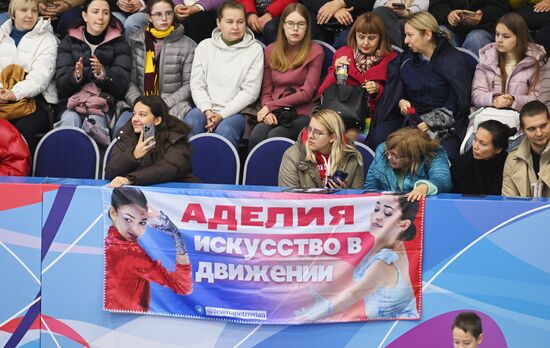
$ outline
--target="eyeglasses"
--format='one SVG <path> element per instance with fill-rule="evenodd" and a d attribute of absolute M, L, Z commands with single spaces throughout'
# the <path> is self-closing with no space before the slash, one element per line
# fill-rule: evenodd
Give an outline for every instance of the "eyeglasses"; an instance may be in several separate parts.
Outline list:
<path fill-rule="evenodd" d="M 325 133 L 317 129 L 315 129 L 310 126 L 309 125 L 306 129 L 308 133 L 308 136 L 310 136 L 314 139 L 316 139 L 323 135 L 328 135 L 331 133 Z"/>
<path fill-rule="evenodd" d="M 285 21 L 284 24 L 287 29 L 294 29 L 296 28 L 301 29 L 305 29 L 307 25 L 307 23 L 305 22 L 301 22 Z"/>
<path fill-rule="evenodd" d="M 385 152 L 385 156 L 388 157 L 388 158 L 396 161 L 401 160 L 405 157 L 401 156 L 398 156 L 395 152 L 390 150 Z"/>
<path fill-rule="evenodd" d="M 167 11 L 163 13 L 161 12 L 156 12 L 151 14 L 152 17 L 159 19 L 164 18 L 162 17 L 169 18 L 174 16 L 174 11 Z"/>

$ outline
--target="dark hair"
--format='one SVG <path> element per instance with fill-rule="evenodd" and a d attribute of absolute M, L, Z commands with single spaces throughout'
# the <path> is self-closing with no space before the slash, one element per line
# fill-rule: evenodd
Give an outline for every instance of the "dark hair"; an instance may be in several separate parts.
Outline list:
<path fill-rule="evenodd" d="M 123 187 L 114 188 L 112 192 L 111 199 L 111 206 L 116 210 L 123 206 L 135 204 L 147 210 L 148 209 L 147 200 L 145 196 L 141 190 L 135 187 L 127 186 L 121 186 Z"/>
<path fill-rule="evenodd" d="M 124 27 L 120 22 L 115 16 L 113 16 L 113 9 L 110 1 L 108 0 L 85 0 L 81 7 L 83 12 L 87 12 L 88 9 L 90 5 L 93 1 L 103 1 L 108 3 L 110 15 L 108 26 L 112 27 L 116 27 L 119 22 L 120 26 L 123 31 Z M 82 16 L 77 20 L 76 19 L 72 28 L 76 28 L 82 26 L 86 26 L 86 22 L 84 20 Z"/>
<path fill-rule="evenodd" d="M 522 60 L 526 56 L 528 45 L 532 40 L 529 32 L 529 28 L 522 16 L 514 12 L 511 12 L 504 15 L 498 19 L 495 25 L 502 24 L 516 36 L 517 40 L 516 47 L 513 53 L 518 62 Z M 505 89 L 506 87 L 507 74 L 505 69 L 506 63 L 506 55 L 503 53 L 498 53 L 498 63 L 501 74 L 501 93 L 506 93 Z M 535 87 L 539 80 L 540 70 L 539 62 L 536 62 L 535 66 L 536 70 L 534 76 L 530 89 Z"/>
<path fill-rule="evenodd" d="M 408 201 L 406 195 L 399 195 L 398 197 L 400 206 L 402 213 L 400 220 L 408 220 L 411 222 L 408 228 L 402 232 L 399 239 L 402 241 L 409 241 L 415 238 L 417 232 L 416 227 L 414 223 L 419 209 L 419 201 Z"/>
<path fill-rule="evenodd" d="M 460 329 L 466 333 L 470 333 L 477 340 L 482 332 L 483 332 L 482 327 L 482 322 L 480 317 L 476 313 L 472 312 L 462 312 L 456 316 L 454 320 L 452 325 L 452 329 L 456 328 Z"/>
<path fill-rule="evenodd" d="M 496 120 L 487 120 L 478 124 L 478 129 L 482 128 L 488 131 L 492 136 L 492 143 L 495 148 L 506 150 L 508 147 L 508 138 L 513 135 L 516 134 L 517 130 L 516 128 L 511 128 L 507 125 L 500 122 Z"/>
<path fill-rule="evenodd" d="M 356 34 L 357 32 L 365 34 L 378 34 L 380 38 L 379 43 L 379 48 L 382 55 L 390 54 L 392 50 L 391 44 L 382 19 L 377 13 L 366 12 L 356 19 L 349 32 L 347 39 L 347 45 L 357 50 L 357 43 Z"/>
<path fill-rule="evenodd" d="M 152 151 L 143 157 L 142 162 L 142 166 L 149 166 L 156 162 L 158 158 L 163 156 L 169 144 L 169 135 L 171 131 L 175 131 L 184 134 L 186 138 L 190 132 L 190 127 L 175 117 L 170 115 L 168 106 L 160 96 L 149 95 L 151 96 L 139 96 L 134 103 L 134 107 L 137 103 L 141 103 L 150 108 L 152 114 L 156 117 L 160 117 L 161 121 L 159 125 L 155 126 L 155 140 L 156 144 Z"/>
<path fill-rule="evenodd" d="M 244 6 L 240 3 L 236 1 L 232 0 L 226 0 L 218 9 L 217 13 L 217 17 L 220 21 L 223 17 L 223 11 L 226 9 L 234 9 L 241 10 L 246 18 L 246 12 Z"/>
<path fill-rule="evenodd" d="M 526 117 L 532 117 L 536 116 L 540 114 L 545 114 L 549 120 L 550 118 L 549 111 L 545 104 L 537 100 L 535 100 L 524 104 L 520 111 L 520 126 L 522 130 L 524 127 L 523 119 Z"/>
<path fill-rule="evenodd" d="M 148 0 L 144 3 L 146 4 L 145 12 L 150 15 L 151 15 L 151 12 L 152 8 L 155 4 L 163 2 L 169 4 L 174 10 L 174 5 L 171 0 Z"/>

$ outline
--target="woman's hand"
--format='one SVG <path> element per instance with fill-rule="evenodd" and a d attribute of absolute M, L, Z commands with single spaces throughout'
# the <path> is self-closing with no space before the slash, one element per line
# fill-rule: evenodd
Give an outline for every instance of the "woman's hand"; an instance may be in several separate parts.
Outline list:
<path fill-rule="evenodd" d="M 353 17 L 350 13 L 354 10 L 354 6 L 349 8 L 342 8 L 336 11 L 334 15 L 334 17 L 340 24 L 344 26 L 348 26 L 353 24 Z"/>
<path fill-rule="evenodd" d="M 334 15 L 339 9 L 344 7 L 345 5 L 344 1 L 342 0 L 334 0 L 326 2 L 318 11 L 317 14 L 317 23 L 320 25 L 326 24 Z"/>
<path fill-rule="evenodd" d="M 335 60 L 334 65 L 335 70 L 339 67 L 337 66 L 346 65 L 350 65 L 350 61 L 348 57 L 346 56 L 341 56 Z"/>
<path fill-rule="evenodd" d="M 98 58 L 94 55 L 90 56 L 90 61 L 93 73 L 97 79 L 104 79 L 105 77 L 105 73 L 103 65 L 101 63 Z"/>
<path fill-rule="evenodd" d="M 502 94 L 504 95 L 499 95 L 493 98 L 493 106 L 496 108 L 506 108 L 511 107 L 514 101 L 514 97 L 508 94 Z"/>
<path fill-rule="evenodd" d="M 330 179 L 327 184 L 327 185 L 329 188 L 342 189 L 348 188 L 348 184 L 349 185 L 347 181 L 339 181 L 341 180 L 337 178 L 335 179 Z"/>
<path fill-rule="evenodd" d="M 12 90 L 8 89 L 3 89 L 1 90 L 0 91 L 0 103 L 6 103 L 13 102 L 17 100 L 15 95 Z"/>
<path fill-rule="evenodd" d="M 139 0 L 119 0 L 117 3 L 118 7 L 123 11 L 127 13 L 133 13 L 138 12 L 141 8 L 142 6 Z"/>
<path fill-rule="evenodd" d="M 84 69 L 83 62 L 83 57 L 80 57 L 78 61 L 77 61 L 75 65 L 74 76 L 75 80 L 80 81 L 78 80 L 82 79 L 83 73 L 83 67 Z"/>
<path fill-rule="evenodd" d="M 538 13 L 543 12 L 550 12 L 550 0 L 543 0 L 535 4 L 533 8 L 534 12 Z"/>
<path fill-rule="evenodd" d="M 269 112 L 269 110 L 267 106 L 263 106 L 257 113 L 257 121 L 259 122 L 263 122 L 264 118 L 266 117 Z"/>
<path fill-rule="evenodd" d="M 273 113 L 269 113 L 264 117 L 263 122 L 264 123 L 271 126 L 275 126 L 278 124 L 277 119 L 277 118 Z"/>
<path fill-rule="evenodd" d="M 137 143 L 135 148 L 133 152 L 134 157 L 138 160 L 142 158 L 154 147 L 155 143 L 155 139 L 154 137 L 150 137 L 144 140 L 143 129 L 142 129 Z"/>
<path fill-rule="evenodd" d="M 410 17 L 411 13 L 408 9 L 394 8 L 392 7 L 393 12 L 399 17 L 402 18 Z"/>
<path fill-rule="evenodd" d="M 108 185 L 108 187 L 116 188 L 125 185 L 131 185 L 131 183 L 129 179 L 125 177 L 121 176 L 116 176 Z"/>
<path fill-rule="evenodd" d="M 378 93 L 379 91 L 379 84 L 374 81 L 365 81 L 362 86 L 365 90 L 366 89 L 369 94 L 373 95 Z"/>
<path fill-rule="evenodd" d="M 429 130 L 429 126 L 425 123 L 427 122 L 422 122 L 417 125 L 417 127 L 418 129 L 424 132 L 427 132 Z"/>
<path fill-rule="evenodd" d="M 307 308 L 303 308 L 294 312 L 295 318 L 300 321 L 311 321 L 320 319 L 329 315 L 332 313 L 332 303 L 317 292 L 314 288 L 310 287 L 309 290 L 314 300 L 314 304 Z"/>
<path fill-rule="evenodd" d="M 193 15 L 199 12 L 200 12 L 200 8 L 196 5 L 187 6 L 183 4 L 179 4 L 174 8 L 175 12 L 175 17 L 179 20 L 184 20 Z"/>
<path fill-rule="evenodd" d="M 273 18 L 271 14 L 272 13 L 267 12 L 265 14 L 258 18 L 257 24 L 258 28 L 258 32 L 262 32 L 263 31 L 266 24 Z"/>
<path fill-rule="evenodd" d="M 404 99 L 402 99 L 399 101 L 399 105 L 400 113 L 403 115 L 408 115 L 408 110 L 412 105 L 410 102 Z"/>
<path fill-rule="evenodd" d="M 447 17 L 448 23 L 452 26 L 457 26 L 460 24 L 461 20 L 461 18 L 462 10 L 458 9 L 450 12 Z"/>
<path fill-rule="evenodd" d="M 407 200 L 410 201 L 418 201 L 426 197 L 428 190 L 428 185 L 426 184 L 418 184 L 412 191 L 407 194 Z"/>
<path fill-rule="evenodd" d="M 249 27 L 255 32 L 259 32 L 259 22 L 258 24 L 259 19 L 258 15 L 254 13 L 250 13 L 247 18 L 247 22 Z"/>

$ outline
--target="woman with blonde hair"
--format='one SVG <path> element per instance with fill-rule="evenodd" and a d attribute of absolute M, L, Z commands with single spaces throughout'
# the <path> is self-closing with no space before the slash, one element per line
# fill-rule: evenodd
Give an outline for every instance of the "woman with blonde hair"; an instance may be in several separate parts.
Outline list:
<path fill-rule="evenodd" d="M 2 76 L 1 81 L 12 82 L 11 85 L 0 83 L 0 118 L 7 118 L 14 125 L 27 141 L 31 154 L 33 154 L 38 142 L 37 134 L 46 132 L 51 128 L 47 109 L 42 105 L 46 103 L 35 103 L 42 99 L 51 104 L 57 103 L 57 94 L 52 80 L 55 70 L 57 51 L 57 41 L 49 20 L 43 18 L 38 15 L 38 0 L 11 0 L 9 6 L 9 19 L 0 28 L 0 71 Z M 26 104 L 31 104 L 36 107 L 21 107 Z M 19 117 L 13 117 L 16 110 Z M 21 75 L 21 79 L 15 78 L 16 75 Z M 9 71 L 13 71 L 10 79 Z"/>
<path fill-rule="evenodd" d="M 427 133 L 433 138 L 439 140 L 451 158 L 459 157 L 459 146 L 467 130 L 472 78 L 475 69 L 465 58 L 464 54 L 451 46 L 447 34 L 441 31 L 434 17 L 426 12 L 418 12 L 407 18 L 404 27 L 406 35 L 405 42 L 409 48 L 392 61 L 388 67 L 388 79 L 385 89 L 393 91 L 383 95 L 377 106 L 369 134 L 368 144 L 373 148 L 385 141 L 387 135 L 403 126 L 405 121 Z"/>
<path fill-rule="evenodd" d="M 344 134 L 344 126 L 342 120 L 336 112 L 331 110 L 320 110 L 312 115 L 309 126 L 302 131 L 295 144 L 284 153 L 279 172 L 279 186 L 307 188 L 322 188 L 326 187 L 337 188 L 362 188 L 364 180 L 363 163 L 361 154 L 356 149 L 352 142 L 347 139 Z"/>
<path fill-rule="evenodd" d="M 386 142 L 379 145 L 376 150 L 375 159 L 369 169 L 364 188 L 368 191 L 385 191 L 408 192 L 408 199 L 412 201 L 419 200 L 427 195 L 431 195 L 444 192 L 449 192 L 452 188 L 452 184 L 447 155 L 445 151 L 436 140 L 431 139 L 426 133 L 416 128 L 402 128 L 388 136 Z"/>
<path fill-rule="evenodd" d="M 264 139 L 274 137 L 285 137 L 295 140 L 300 132 L 308 123 L 310 114 L 315 102 L 316 93 L 319 83 L 324 55 L 321 45 L 312 42 L 311 35 L 311 21 L 307 10 L 303 4 L 294 3 L 287 6 L 282 14 L 278 29 L 277 40 L 266 48 L 264 55 L 264 68 L 261 99 L 262 108 L 257 114 L 257 121 L 260 122 L 253 130 L 250 138 L 249 149 L 251 149 Z"/>

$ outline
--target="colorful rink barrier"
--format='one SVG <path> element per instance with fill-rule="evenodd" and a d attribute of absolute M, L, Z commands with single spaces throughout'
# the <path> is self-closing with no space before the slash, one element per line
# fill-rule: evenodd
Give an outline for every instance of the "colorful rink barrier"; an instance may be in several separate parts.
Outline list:
<path fill-rule="evenodd" d="M 474 311 L 482 318 L 485 339 L 481 347 L 546 347 L 550 336 L 550 259 L 546 256 L 550 240 L 550 202 L 542 200 L 487 198 L 465 198 L 454 195 L 442 195 L 426 200 L 423 236 L 422 277 L 422 297 L 418 301 L 421 320 L 394 320 L 292 325 L 283 324 L 273 325 L 261 321 L 245 324 L 221 320 L 201 320 L 170 316 L 104 311 L 104 246 L 109 200 L 102 187 L 84 186 L 0 183 L 0 272 L 2 279 L 0 290 L 0 346 L 47 347 L 253 347 L 452 347 L 451 324 L 456 314 L 465 311 Z M 271 206 L 275 197 L 262 193 L 233 193 L 229 185 L 225 191 L 204 190 L 193 193 L 204 206 L 226 199 L 231 200 L 254 197 L 265 200 L 265 207 Z M 168 196 L 182 194 L 184 212 L 191 190 L 157 188 L 145 190 L 151 204 L 162 205 Z M 209 294 L 225 287 L 227 280 L 195 283 L 190 296 L 215 301 Z M 368 211 L 374 211 L 376 201 L 368 203 L 365 196 L 341 196 L 335 199 L 348 200 Z M 195 272 L 200 261 L 194 242 L 184 233 L 184 240 Z M 289 308 L 289 313 L 309 305 L 281 303 L 282 308 Z M 180 222 L 184 213 L 167 209 L 167 214 Z M 162 297 L 151 301 L 151 308 L 162 308 Z M 200 231 L 201 236 L 211 235 L 213 231 Z M 313 287 L 327 299 L 326 291 Z M 195 302 L 188 309 L 198 313 Z M 331 202 L 326 200 L 321 206 L 330 206 Z M 300 291 L 311 292 L 305 285 Z M 264 286 L 257 286 L 256 291 L 261 292 Z"/>

